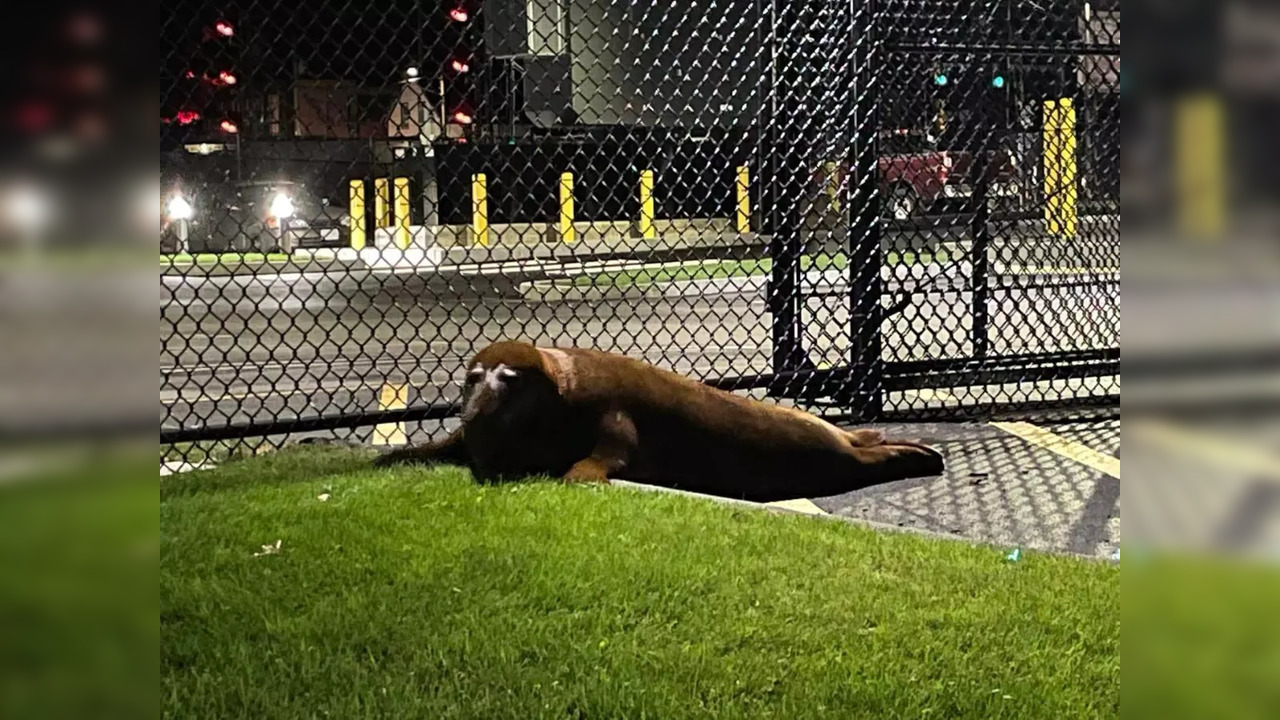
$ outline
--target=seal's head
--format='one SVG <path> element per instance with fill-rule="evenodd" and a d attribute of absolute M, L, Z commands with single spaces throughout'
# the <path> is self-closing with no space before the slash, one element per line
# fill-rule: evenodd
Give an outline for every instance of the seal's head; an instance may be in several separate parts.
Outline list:
<path fill-rule="evenodd" d="M 468 366 L 465 382 L 463 416 L 464 423 L 501 419 L 508 423 L 522 421 L 536 420 L 539 408 L 547 408 L 547 403 L 559 400 L 559 388 L 542 353 L 534 345 L 512 341 L 504 341 L 490 345 L 479 352 Z"/>

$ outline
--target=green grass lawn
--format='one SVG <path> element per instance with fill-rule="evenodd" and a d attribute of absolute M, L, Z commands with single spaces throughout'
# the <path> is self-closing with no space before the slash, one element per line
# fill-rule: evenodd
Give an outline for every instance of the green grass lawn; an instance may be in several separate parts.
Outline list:
<path fill-rule="evenodd" d="M 1013 564 L 997 549 L 876 531 L 802 516 L 782 516 L 673 495 L 542 482 L 480 487 L 455 468 L 372 470 L 365 452 L 346 449 L 291 449 L 161 481 L 161 692 L 163 717 L 629 718 L 736 717 L 1076 718 L 1116 716 L 1119 708 L 1119 570 L 1106 564 L 1032 554 Z M 279 539 L 279 552 L 253 556 Z"/>
<path fill-rule="evenodd" d="M 574 278 L 574 284 L 581 286 L 619 286 L 646 285 L 669 282 L 705 279 L 719 279 L 765 275 L 771 272 L 772 261 L 768 259 L 756 260 L 713 260 L 699 263 L 679 264 L 579 275 Z M 949 254 L 944 250 L 933 251 L 891 251 L 885 255 L 885 262 L 890 265 L 911 265 L 919 263 L 948 262 Z M 801 256 L 801 268 L 806 271 L 845 270 L 849 263 L 848 256 L 843 254 L 829 255 Z"/>
<path fill-rule="evenodd" d="M 283 253 L 199 253 L 195 254 L 179 253 L 180 254 L 160 256 L 160 265 L 189 265 L 193 264 L 202 265 L 232 265 L 246 263 L 287 262 L 291 259 L 290 255 Z"/>

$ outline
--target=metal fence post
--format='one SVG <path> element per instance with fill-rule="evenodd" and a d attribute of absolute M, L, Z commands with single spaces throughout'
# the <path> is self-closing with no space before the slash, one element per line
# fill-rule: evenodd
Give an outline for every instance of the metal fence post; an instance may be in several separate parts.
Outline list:
<path fill-rule="evenodd" d="M 803 99 L 799 77 L 801 63 L 808 61 L 798 47 L 796 23 L 790 22 L 800 13 L 796 3 L 777 0 L 759 6 L 766 9 L 759 27 L 767 29 L 766 52 L 770 55 L 772 70 L 768 75 L 767 101 L 761 104 L 762 117 L 759 122 L 765 138 L 763 151 L 767 169 L 763 175 L 762 201 L 766 223 L 764 231 L 770 235 L 769 250 L 771 269 L 768 287 L 768 306 L 772 315 L 771 334 L 773 346 L 772 369 L 776 375 L 800 369 L 804 356 L 800 340 L 800 256 L 802 249 L 800 206 L 799 197 L 803 190 L 804 176 L 800 166 L 803 161 L 795 134 L 782 122 Z M 790 393 L 790 387 L 773 389 Z"/>
<path fill-rule="evenodd" d="M 850 39 L 854 94 L 849 115 L 852 122 L 852 173 L 843 189 L 851 196 L 847 204 L 851 217 L 848 241 L 851 358 L 848 379 L 843 397 L 853 416 L 866 420 L 877 418 L 883 412 L 883 389 L 882 330 L 884 315 L 881 299 L 883 290 L 881 272 L 883 261 L 882 218 L 879 176 L 880 76 L 884 47 L 878 35 L 879 16 L 878 3 L 871 0 L 853 11 Z"/>

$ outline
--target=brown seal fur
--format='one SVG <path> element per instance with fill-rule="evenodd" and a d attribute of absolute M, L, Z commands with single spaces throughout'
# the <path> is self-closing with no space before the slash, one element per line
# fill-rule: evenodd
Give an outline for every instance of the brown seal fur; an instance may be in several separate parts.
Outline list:
<path fill-rule="evenodd" d="M 440 442 L 396 450 L 379 457 L 376 464 L 447 463 L 468 466 L 480 480 L 508 479 L 531 475 L 549 475 L 579 482 L 605 482 L 612 478 L 764 502 L 791 498 L 829 496 L 888 481 L 941 474 L 942 455 L 925 445 L 903 441 L 888 441 L 876 430 L 844 431 L 810 414 L 741 397 L 627 357 L 587 349 L 546 348 L 510 341 L 492 344 L 477 354 L 469 367 L 461 428 Z"/>

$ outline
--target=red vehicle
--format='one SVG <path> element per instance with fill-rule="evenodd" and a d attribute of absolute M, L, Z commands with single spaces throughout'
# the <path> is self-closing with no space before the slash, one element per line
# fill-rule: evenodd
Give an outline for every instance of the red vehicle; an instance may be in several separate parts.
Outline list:
<path fill-rule="evenodd" d="M 976 179 L 973 153 L 968 151 L 940 150 L 926 135 L 912 131 L 899 130 L 883 134 L 881 138 L 883 153 L 878 162 L 880 190 L 883 198 L 886 217 L 899 220 L 921 217 L 927 214 L 963 211 L 972 196 Z M 1020 192 L 1017 160 L 1008 149 L 1002 148 L 995 152 L 989 171 L 990 184 L 988 196 L 992 201 L 1017 198 Z M 847 180 L 847 168 L 836 180 L 839 184 L 830 188 L 842 187 Z"/>

